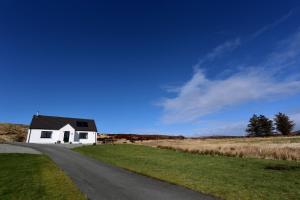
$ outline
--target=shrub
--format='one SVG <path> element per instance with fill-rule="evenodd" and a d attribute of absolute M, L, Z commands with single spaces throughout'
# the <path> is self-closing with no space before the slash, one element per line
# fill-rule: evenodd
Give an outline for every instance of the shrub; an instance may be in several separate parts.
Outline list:
<path fill-rule="evenodd" d="M 18 133 L 17 135 L 16 133 L 15 140 L 15 141 L 20 142 L 24 142 L 26 138 L 24 134 L 20 133 Z"/>

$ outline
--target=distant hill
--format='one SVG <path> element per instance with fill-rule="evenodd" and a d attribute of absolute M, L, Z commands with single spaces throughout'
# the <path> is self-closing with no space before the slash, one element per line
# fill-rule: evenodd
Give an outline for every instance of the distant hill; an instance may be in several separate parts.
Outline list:
<path fill-rule="evenodd" d="M 136 140 L 149 140 L 166 139 L 182 139 L 186 138 L 183 136 L 179 136 L 163 135 L 155 135 L 137 134 L 106 134 L 109 136 L 113 138 L 114 139 L 119 139 Z"/>
<path fill-rule="evenodd" d="M 26 138 L 28 127 L 28 125 L 20 124 L 4 123 L 0 123 L 0 143 L 7 142 L 12 142 L 14 141 L 23 142 L 27 139 Z"/>

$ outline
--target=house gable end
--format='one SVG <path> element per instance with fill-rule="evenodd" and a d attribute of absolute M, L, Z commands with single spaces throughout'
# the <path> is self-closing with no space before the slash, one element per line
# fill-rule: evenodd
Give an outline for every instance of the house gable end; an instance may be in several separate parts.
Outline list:
<path fill-rule="evenodd" d="M 66 124 L 66 125 L 59 129 L 59 131 L 70 131 L 74 132 L 75 130 L 70 124 Z"/>

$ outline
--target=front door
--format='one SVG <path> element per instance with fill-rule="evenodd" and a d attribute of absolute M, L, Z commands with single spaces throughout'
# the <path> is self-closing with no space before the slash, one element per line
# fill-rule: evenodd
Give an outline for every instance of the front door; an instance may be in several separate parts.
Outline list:
<path fill-rule="evenodd" d="M 69 138 L 70 132 L 68 131 L 64 131 L 64 139 L 63 139 L 65 143 L 69 142 Z"/>

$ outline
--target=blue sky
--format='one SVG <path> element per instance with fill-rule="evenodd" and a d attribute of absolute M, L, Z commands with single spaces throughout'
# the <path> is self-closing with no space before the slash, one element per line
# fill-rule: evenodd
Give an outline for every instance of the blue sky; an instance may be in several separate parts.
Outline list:
<path fill-rule="evenodd" d="M 0 105 L 0 122 L 30 123 L 31 118 L 37 111 L 45 115 L 95 118 L 100 132 L 125 133 L 160 133 L 193 135 L 243 135 L 245 127 L 250 116 L 255 113 L 271 116 L 280 111 L 289 114 L 300 127 L 300 1 L 294 1 L 129 1 L 10 1 L 0 2 L 0 88 L 1 92 Z"/>

